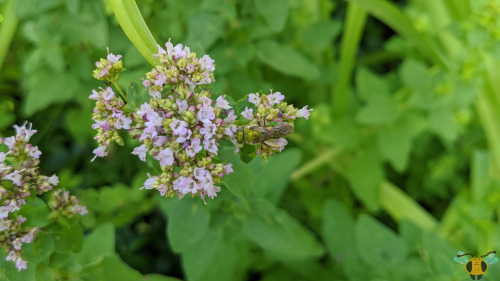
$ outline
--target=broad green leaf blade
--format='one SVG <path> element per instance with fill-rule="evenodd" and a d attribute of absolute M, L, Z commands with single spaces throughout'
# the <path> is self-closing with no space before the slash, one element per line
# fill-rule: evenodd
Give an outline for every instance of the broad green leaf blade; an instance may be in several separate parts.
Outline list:
<path fill-rule="evenodd" d="M 243 230 L 249 239 L 253 241 L 269 254 L 275 258 L 281 260 L 302 260 L 317 257 L 323 254 L 324 250 L 311 232 L 298 222 L 285 211 L 281 209 L 275 209 L 270 202 L 262 200 L 251 201 L 253 208 L 256 212 L 249 215 L 243 223 Z"/>
<path fill-rule="evenodd" d="M 349 253 L 355 251 L 354 246 L 354 221 L 352 215 L 342 203 L 335 199 L 332 198 L 325 201 L 323 209 L 323 214 L 322 235 L 330 254 L 330 257 L 335 261 L 338 255 L 346 256 Z"/>
<path fill-rule="evenodd" d="M 91 266 L 99 263 L 103 260 L 105 256 L 113 255 L 115 252 L 115 234 L 113 225 L 109 224 L 104 224 L 97 227 L 91 234 L 86 237 L 82 250 L 78 255 L 78 261 L 81 266 Z"/>
<path fill-rule="evenodd" d="M 370 209 L 375 210 L 379 208 L 379 189 L 384 177 L 384 172 L 381 165 L 381 155 L 374 143 L 372 141 L 363 151 L 359 151 L 357 156 L 348 168 L 347 173 L 347 177 L 356 196 Z"/>
<path fill-rule="evenodd" d="M 90 267 L 85 268 L 85 270 L 80 276 L 81 279 L 85 281 L 103 280 L 110 281 L 120 281 L 124 280 L 131 281 L 144 281 L 144 278 L 140 272 L 132 268 L 123 261 L 116 255 L 110 255 L 108 256 L 104 256 L 102 262 L 101 262 Z"/>
<path fill-rule="evenodd" d="M 415 113 L 407 112 L 393 124 L 383 127 L 378 135 L 378 145 L 383 155 L 397 171 L 402 172 L 407 168 L 408 160 L 412 141 L 416 135 L 420 133 L 426 126 L 425 118 Z"/>
<path fill-rule="evenodd" d="M 182 254 L 183 266 L 185 272 L 188 280 L 203 280 L 202 278 L 215 258 L 217 248 L 218 248 L 222 238 L 222 234 L 220 230 L 210 230 L 203 235 L 197 242 L 198 243 L 193 244 L 188 248 L 184 250 Z"/>
<path fill-rule="evenodd" d="M 193 47 L 199 46 L 201 50 L 208 49 L 223 35 L 224 27 L 224 20 L 219 16 L 217 14 L 205 12 L 201 12 L 193 16 L 190 20 L 188 28 L 188 33 L 186 45 Z"/>
<path fill-rule="evenodd" d="M 268 25 L 273 31 L 278 32 L 282 31 L 284 29 L 287 19 L 288 15 L 289 5 L 288 0 L 275 0 L 271 1 L 263 0 L 256 0 L 254 3 L 260 15 L 264 17 Z"/>
<path fill-rule="evenodd" d="M 285 74 L 307 80 L 314 80 L 318 78 L 320 74 L 319 69 L 307 58 L 292 47 L 290 46 L 284 46 L 275 41 L 265 41 L 257 44 L 257 55 L 260 60 L 274 69 Z"/>
<path fill-rule="evenodd" d="M 384 225 L 370 216 L 366 215 L 361 215 L 356 223 L 355 229 L 356 245 L 358 253 L 361 258 L 365 263 L 375 267 L 381 267 L 386 269 L 390 269 L 395 266 L 403 262 L 406 256 L 406 244 L 400 237 Z"/>
<path fill-rule="evenodd" d="M 168 216 L 167 227 L 166 231 L 169 242 L 175 252 L 182 252 L 188 249 L 192 245 L 198 242 L 207 232 L 210 219 L 210 213 L 205 205 L 202 204 L 198 198 L 184 198 L 176 203 Z"/>
<path fill-rule="evenodd" d="M 24 257 L 29 263 L 29 266 L 36 266 L 36 264 L 41 263 L 48 262 L 48 259 L 53 252 L 55 248 L 54 243 L 52 236 L 47 234 L 42 231 L 41 233 L 38 233 L 32 243 L 23 245 L 22 249 Z"/>
<path fill-rule="evenodd" d="M 21 226 L 26 227 L 43 227 L 47 226 L 50 222 L 50 211 L 48 207 L 44 201 L 40 197 L 35 197 L 33 201 L 29 200 L 25 206 L 19 211 L 19 214 L 24 216 L 28 220 Z"/>

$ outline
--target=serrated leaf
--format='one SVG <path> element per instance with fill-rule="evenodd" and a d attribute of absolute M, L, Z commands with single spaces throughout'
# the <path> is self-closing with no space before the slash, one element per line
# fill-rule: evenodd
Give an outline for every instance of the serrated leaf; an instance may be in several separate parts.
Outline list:
<path fill-rule="evenodd" d="M 276 32 L 280 32 L 284 29 L 288 15 L 289 4 L 287 0 L 275 0 L 271 1 L 263 0 L 257 0 L 254 2 L 258 12 L 263 16 L 267 23 L 270 28 Z"/>
<path fill-rule="evenodd" d="M 257 55 L 260 60 L 274 69 L 285 74 L 307 80 L 312 80 L 317 79 L 320 75 L 319 69 L 307 58 L 296 50 L 291 46 L 284 46 L 275 41 L 265 41 L 257 44 Z"/>
<path fill-rule="evenodd" d="M 210 219 L 210 214 L 206 206 L 200 203 L 199 200 L 190 198 L 185 198 L 176 204 L 175 204 L 168 217 L 167 230 L 167 236 L 171 246 L 175 252 L 182 252 L 188 249 L 192 245 L 198 242 L 207 232 Z"/>

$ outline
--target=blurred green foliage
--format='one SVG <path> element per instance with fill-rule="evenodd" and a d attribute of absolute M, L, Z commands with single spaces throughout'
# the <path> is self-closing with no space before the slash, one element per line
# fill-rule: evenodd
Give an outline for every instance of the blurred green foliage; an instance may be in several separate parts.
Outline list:
<path fill-rule="evenodd" d="M 0 277 L 11 280 L 85 280 L 145 280 L 175 280 L 160 275 L 167 275 L 187 280 L 465 280 L 469 278 L 463 267 L 452 262 L 457 249 L 480 255 L 499 248 L 500 158 L 500 46 L 500 0 L 388 1 L 384 0 L 314 1 L 305 0 L 245 1 L 226 0 L 180 1 L 136 1 L 156 42 L 183 43 L 201 54 L 206 53 L 216 60 L 214 93 L 225 93 L 237 100 L 250 93 L 271 89 L 284 93 L 288 102 L 314 108 L 310 119 L 296 122 L 296 133 L 290 136 L 291 147 L 266 162 L 259 159 L 244 164 L 231 149 L 220 152 L 220 158 L 234 163 L 234 173 L 225 177 L 220 196 L 204 205 L 200 200 L 165 198 L 138 189 L 151 167 L 131 158 L 132 145 L 114 149 L 106 159 L 90 163 L 94 146 L 91 118 L 92 103 L 88 99 L 92 89 L 102 86 L 91 78 L 92 63 L 105 56 L 107 45 L 113 53 L 123 54 L 126 71 L 120 77 L 121 88 L 127 89 L 131 81 L 137 82 L 151 66 L 130 43 L 118 25 L 109 2 L 94 0 L 0 0 L 0 63 L 0 128 L 5 136 L 12 133 L 10 125 L 28 119 L 39 132 L 33 139 L 43 152 L 41 164 L 45 171 L 59 173 L 62 185 L 81 197 L 91 213 L 81 220 L 86 234 L 60 232 L 73 242 L 56 242 L 42 235 L 33 246 L 34 266 L 20 273 L 2 259 Z M 491 281 L 500 276 L 500 267 L 492 265 L 484 278 Z"/>

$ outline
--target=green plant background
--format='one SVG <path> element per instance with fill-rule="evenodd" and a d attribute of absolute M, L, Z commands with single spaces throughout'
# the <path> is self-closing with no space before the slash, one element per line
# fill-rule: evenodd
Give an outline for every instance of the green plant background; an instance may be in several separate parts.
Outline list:
<path fill-rule="evenodd" d="M 92 89 L 103 85 L 91 78 L 93 63 L 106 55 L 107 45 L 113 53 L 123 54 L 126 71 L 119 77 L 122 88 L 138 80 L 152 67 L 126 37 L 114 15 L 111 3 L 103 0 L 0 0 L 0 129 L 5 136 L 13 133 L 11 125 L 28 119 L 39 132 L 31 139 L 42 151 L 41 167 L 46 174 L 58 173 L 61 185 L 80 197 L 91 212 L 71 228 L 46 230 L 25 254 L 29 262 L 29 271 L 18 273 L 12 264 L 0 259 L 0 280 L 13 280 L 253 280 L 469 280 L 463 266 L 452 262 L 457 250 L 480 254 L 500 249 L 500 83 L 500 1 L 482 0 L 387 1 L 383 0 L 274 0 L 238 1 L 234 0 L 136 1 L 156 42 L 182 43 L 201 54 L 209 54 L 216 62 L 214 93 L 225 93 L 237 100 L 249 93 L 270 89 L 284 93 L 287 101 L 299 108 L 307 104 L 314 109 L 309 120 L 298 120 L 287 149 L 266 162 L 258 158 L 246 165 L 229 149 L 221 150 L 220 157 L 234 163 L 234 173 L 224 178 L 222 192 L 205 206 L 200 199 L 163 198 L 153 192 L 138 190 L 151 168 L 130 154 L 135 141 L 129 139 L 126 147 L 113 147 L 109 157 L 90 162 L 95 144 L 91 127 L 92 102 L 88 98 Z M 500 265 L 492 265 L 483 280 L 497 280 L 500 276 Z M 33 213 L 44 215 L 35 204 Z"/>

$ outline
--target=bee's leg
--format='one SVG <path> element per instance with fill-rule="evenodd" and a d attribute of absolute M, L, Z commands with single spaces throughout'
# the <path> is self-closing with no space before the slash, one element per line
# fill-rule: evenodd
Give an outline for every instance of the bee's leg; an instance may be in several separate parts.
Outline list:
<path fill-rule="evenodd" d="M 263 144 L 270 148 L 272 147 L 268 144 L 267 144 L 265 140 L 261 142 Z"/>
<path fill-rule="evenodd" d="M 474 280 L 475 280 L 475 275 L 470 274 L 471 279 Z"/>
<path fill-rule="evenodd" d="M 481 274 L 482 275 L 477 275 L 477 280 L 480 280 L 481 279 L 483 275 Z"/>

